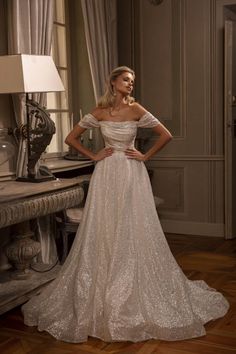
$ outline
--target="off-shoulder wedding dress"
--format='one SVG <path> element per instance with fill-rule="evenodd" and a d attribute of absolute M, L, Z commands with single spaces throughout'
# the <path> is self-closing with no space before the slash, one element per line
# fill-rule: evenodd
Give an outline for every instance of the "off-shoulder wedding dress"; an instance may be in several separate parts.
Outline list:
<path fill-rule="evenodd" d="M 66 260 L 58 277 L 38 296 L 34 297 L 22 307 L 25 323 L 30 326 L 37 326 L 40 331 L 44 330 L 60 340 L 71 342 L 82 342 L 87 340 L 89 335 L 106 341 L 143 341 L 151 338 L 174 341 L 205 335 L 204 323 L 224 316 L 228 309 L 228 303 L 222 294 L 211 288 L 203 281 L 190 281 L 185 276 L 171 253 L 159 222 L 148 174 L 143 162 L 127 158 L 124 152 L 126 148 L 134 146 L 134 141 L 138 127 L 155 127 L 160 122 L 148 112 L 138 121 L 115 122 L 111 121 L 98 121 L 90 114 L 86 115 L 79 124 L 83 128 L 100 127 L 106 146 L 115 149 L 113 154 L 97 163 L 91 180 L 83 217 L 70 253 Z"/>

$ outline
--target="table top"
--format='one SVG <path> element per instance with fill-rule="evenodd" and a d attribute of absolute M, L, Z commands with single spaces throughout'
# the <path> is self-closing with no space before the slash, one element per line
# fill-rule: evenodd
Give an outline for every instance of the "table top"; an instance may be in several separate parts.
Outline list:
<path fill-rule="evenodd" d="M 79 205 L 82 201 L 84 197 L 84 190 L 82 184 L 85 181 L 89 181 L 91 175 L 81 175 L 81 176 L 69 179 L 61 179 L 37 183 L 21 182 L 15 181 L 3 182 L 0 187 L 4 187 L 0 191 L 0 228 L 19 223 L 32 219 L 53 213 Z"/>
<path fill-rule="evenodd" d="M 12 201 L 34 196 L 40 194 L 56 191 L 67 188 L 72 187 L 76 185 L 79 185 L 82 181 L 90 179 L 90 175 L 83 175 L 75 178 L 59 179 L 48 181 L 36 183 L 13 181 L 0 182 L 0 203 L 6 203 Z"/>

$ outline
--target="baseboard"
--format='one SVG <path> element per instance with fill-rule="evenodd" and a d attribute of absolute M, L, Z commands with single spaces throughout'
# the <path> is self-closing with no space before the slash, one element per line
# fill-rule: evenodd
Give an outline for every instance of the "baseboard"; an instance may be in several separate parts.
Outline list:
<path fill-rule="evenodd" d="M 173 220 L 161 219 L 161 224 L 164 232 L 168 233 L 183 234 L 194 235 L 205 236 L 224 237 L 224 224 L 216 223 L 201 223 L 195 222 L 179 221 Z"/>

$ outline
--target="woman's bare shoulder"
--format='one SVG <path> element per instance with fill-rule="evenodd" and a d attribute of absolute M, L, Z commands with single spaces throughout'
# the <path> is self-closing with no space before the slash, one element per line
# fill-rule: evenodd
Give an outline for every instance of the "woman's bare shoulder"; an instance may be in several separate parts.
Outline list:
<path fill-rule="evenodd" d="M 105 113 L 105 108 L 99 107 L 98 106 L 96 107 L 90 112 L 98 121 L 103 119 L 104 111 Z"/>
<path fill-rule="evenodd" d="M 136 102 L 133 103 L 129 106 L 133 109 L 132 110 L 138 118 L 141 118 L 147 111 L 143 106 Z"/>

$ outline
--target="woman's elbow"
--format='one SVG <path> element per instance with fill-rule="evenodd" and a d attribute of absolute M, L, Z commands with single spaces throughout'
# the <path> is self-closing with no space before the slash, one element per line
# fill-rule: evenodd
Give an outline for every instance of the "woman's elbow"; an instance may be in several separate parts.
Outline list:
<path fill-rule="evenodd" d="M 168 142 L 172 140 L 173 138 L 172 134 L 169 132 L 169 131 L 165 133 L 165 138 L 166 142 Z"/>
<path fill-rule="evenodd" d="M 65 138 L 64 143 L 66 144 L 70 146 L 71 146 L 71 140 L 69 136 L 69 135 Z"/>

